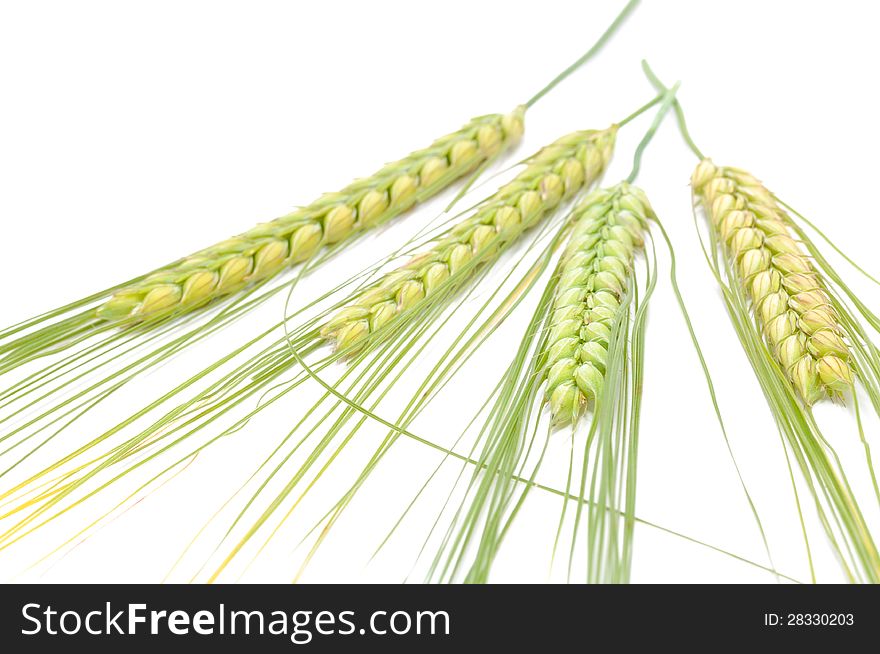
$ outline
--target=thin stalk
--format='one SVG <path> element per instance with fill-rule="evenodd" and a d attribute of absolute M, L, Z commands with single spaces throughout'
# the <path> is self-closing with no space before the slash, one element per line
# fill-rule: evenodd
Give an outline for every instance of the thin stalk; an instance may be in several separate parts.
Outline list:
<path fill-rule="evenodd" d="M 677 98 L 674 101 L 674 108 L 678 125 L 683 138 L 688 146 L 699 159 L 705 159 L 705 157 L 692 138 L 687 126 L 683 110 L 681 105 Z M 660 93 L 665 93 L 668 89 L 659 79 L 652 70 L 646 60 L 642 60 L 642 66 L 643 70 L 650 81 Z"/>
<path fill-rule="evenodd" d="M 661 102 L 663 95 L 661 92 L 650 101 L 639 108 L 620 121 L 616 123 L 618 127 L 622 127 L 636 118 L 654 106 Z"/>
<path fill-rule="evenodd" d="M 680 86 L 680 82 L 676 82 L 671 88 L 664 91 L 658 98 L 660 102 L 660 106 L 651 125 L 639 143 L 635 151 L 632 170 L 626 179 L 628 183 L 634 182 L 640 169 L 643 153 L 652 139 L 662 121 L 675 99 L 676 94 Z"/>
<path fill-rule="evenodd" d="M 559 74 L 525 103 L 526 108 L 531 107 L 571 74 L 579 68 L 601 50 L 601 49 L 632 12 L 638 4 L 639 0 L 630 0 L 620 13 L 608 27 L 590 49 L 568 67 Z"/>

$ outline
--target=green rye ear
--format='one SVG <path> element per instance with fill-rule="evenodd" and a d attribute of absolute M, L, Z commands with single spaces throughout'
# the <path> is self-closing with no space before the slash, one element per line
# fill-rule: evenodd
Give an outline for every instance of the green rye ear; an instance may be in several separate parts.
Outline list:
<path fill-rule="evenodd" d="M 878 332 L 880 322 L 855 295 L 791 215 L 813 226 L 782 202 L 751 174 L 740 169 L 717 166 L 700 151 L 689 133 L 681 105 L 676 100 L 675 107 L 680 133 L 700 162 L 691 178 L 695 204 L 703 210 L 709 226 L 709 246 L 704 245 L 704 254 L 720 286 L 729 317 L 771 410 L 784 446 L 813 582 L 816 578 L 810 542 L 792 469 L 798 469 L 816 508 L 818 518 L 848 581 L 880 582 L 880 554 L 836 453 L 822 432 L 810 405 L 825 399 L 843 401 L 850 397 L 856 409 L 856 420 L 876 498 L 880 504 L 880 492 L 858 410 L 856 386 L 863 388 L 880 416 L 880 382 L 877 349 L 862 321 Z M 666 88 L 644 61 L 644 71 L 658 91 Z"/>
<path fill-rule="evenodd" d="M 525 112 L 569 76 L 589 61 L 606 43 L 635 8 L 639 0 L 630 0 L 591 48 L 524 103 L 509 113 L 478 116 L 460 129 L 350 185 L 337 192 L 325 194 L 307 206 L 201 250 L 158 269 L 17 324 L 0 331 L 0 376 L 34 360 L 64 351 L 119 328 L 138 326 L 147 333 L 167 319 L 186 317 L 196 309 L 225 298 L 234 297 L 272 279 L 295 264 L 313 263 L 322 251 L 341 249 L 341 245 L 371 228 L 384 223 L 442 191 L 461 177 L 479 170 L 516 144 L 523 134 Z"/>

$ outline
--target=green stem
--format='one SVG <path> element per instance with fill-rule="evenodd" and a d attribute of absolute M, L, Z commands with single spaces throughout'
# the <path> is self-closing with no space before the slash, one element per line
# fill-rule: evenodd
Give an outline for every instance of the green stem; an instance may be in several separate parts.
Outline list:
<path fill-rule="evenodd" d="M 619 127 L 622 127 L 659 103 L 663 99 L 663 94 L 658 94 L 658 95 L 635 111 L 620 121 L 615 124 Z"/>
<path fill-rule="evenodd" d="M 653 137 L 664 117 L 675 100 L 675 95 L 681 83 L 677 82 L 672 88 L 665 90 L 662 96 L 657 96 L 661 98 L 660 106 L 651 125 L 639 143 L 635 151 L 632 170 L 626 180 L 628 183 L 632 183 L 636 178 L 640 169 L 641 161 L 643 153 Z"/>
<path fill-rule="evenodd" d="M 630 0 L 620 13 L 588 51 L 559 74 L 549 83 L 524 104 L 529 108 L 590 59 L 600 50 L 633 10 L 637 5 L 639 0 Z"/>
<path fill-rule="evenodd" d="M 691 136 L 687 126 L 683 110 L 680 102 L 676 99 L 674 104 L 677 122 L 681 133 L 687 145 L 699 159 L 706 159 L 702 152 L 697 146 Z M 661 94 L 667 90 L 665 86 L 654 73 L 645 59 L 642 63 L 643 70 L 650 81 Z"/>

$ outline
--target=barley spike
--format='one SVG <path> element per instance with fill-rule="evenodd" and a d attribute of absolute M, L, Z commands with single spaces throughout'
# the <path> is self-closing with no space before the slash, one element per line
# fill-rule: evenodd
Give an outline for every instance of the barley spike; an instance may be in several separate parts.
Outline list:
<path fill-rule="evenodd" d="M 745 288 L 764 337 L 775 359 L 800 396 L 808 405 L 826 397 L 839 397 L 852 386 L 854 376 L 846 336 L 820 276 L 790 230 L 791 219 L 771 194 L 755 177 L 740 169 L 716 166 L 710 159 L 702 159 L 692 177 L 692 188 L 702 202 L 715 236 L 722 246 L 738 282 Z"/>
<path fill-rule="evenodd" d="M 550 406 L 551 418 L 555 426 L 575 422 L 589 401 L 596 401 L 603 386 L 610 339 L 616 316 L 631 281 L 635 252 L 644 245 L 643 235 L 648 221 L 654 214 L 644 192 L 625 181 L 613 187 L 594 190 L 579 203 L 574 212 L 575 226 L 559 265 L 558 279 L 551 308 L 546 340 L 542 353 L 546 382 L 546 396 Z"/>
<path fill-rule="evenodd" d="M 571 133 L 544 148 L 528 159 L 526 168 L 509 183 L 501 188 L 474 212 L 434 242 L 429 250 L 414 257 L 406 264 L 390 272 L 360 295 L 354 302 L 337 313 L 322 329 L 322 336 L 335 342 L 337 350 L 345 350 L 365 338 L 426 297 L 444 287 L 444 283 L 473 260 L 498 250 L 586 185 L 592 184 L 604 170 L 611 156 L 617 128 L 613 126 L 603 131 L 590 130 Z"/>
<path fill-rule="evenodd" d="M 98 317 L 123 324 L 162 318 L 194 309 L 215 299 L 233 293 L 247 285 L 269 279 L 289 265 L 306 261 L 320 249 L 387 221 L 414 205 L 427 199 L 517 141 L 522 136 L 525 107 L 521 106 L 507 115 L 495 114 L 475 118 L 459 130 L 437 140 L 429 147 L 384 167 L 371 177 L 355 181 L 341 191 L 325 195 L 309 205 L 198 252 L 150 275 L 131 286 L 120 290 L 96 310 Z"/>

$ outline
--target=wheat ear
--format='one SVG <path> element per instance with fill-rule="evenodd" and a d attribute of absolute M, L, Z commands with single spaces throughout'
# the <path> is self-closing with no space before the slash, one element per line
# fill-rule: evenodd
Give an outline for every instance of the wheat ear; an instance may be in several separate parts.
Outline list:
<path fill-rule="evenodd" d="M 124 330 L 147 338 L 164 319 L 194 315 L 194 310 L 217 299 L 235 297 L 242 302 L 230 311 L 246 313 L 269 298 L 280 286 L 257 293 L 261 283 L 271 279 L 287 266 L 308 261 L 301 271 L 303 275 L 325 262 L 332 251 L 340 249 L 344 240 L 393 217 L 451 184 L 456 179 L 474 170 L 472 181 L 491 160 L 517 141 L 523 130 L 523 114 L 597 54 L 638 5 L 638 0 L 629 0 L 591 47 L 510 114 L 477 117 L 458 131 L 436 141 L 429 147 L 384 168 L 371 177 L 355 182 L 339 192 L 327 195 L 308 206 L 167 265 L 0 330 L 0 376 L 38 358 L 57 354 L 104 334 L 102 345 L 108 345 L 117 334 L 108 334 L 118 327 L 143 327 L 142 331 Z M 193 343 L 204 330 L 198 327 L 189 331 L 181 348 Z M 215 317 L 225 321 L 230 314 L 221 311 Z"/>
<path fill-rule="evenodd" d="M 625 182 L 612 187 L 593 191 L 581 201 L 575 211 L 576 225 L 560 263 L 559 279 L 553 300 L 547 339 L 542 353 L 547 383 L 546 392 L 554 424 L 563 424 L 576 421 L 589 400 L 595 402 L 603 386 L 611 334 L 623 297 L 631 286 L 632 266 L 636 251 L 643 246 L 643 234 L 653 213 L 646 195 L 639 189 Z"/>
<path fill-rule="evenodd" d="M 432 244 L 429 250 L 412 258 L 408 263 L 387 274 L 329 320 L 321 331 L 323 337 L 334 342 L 337 350 L 347 350 L 443 287 L 453 277 L 465 275 L 492 253 L 497 251 L 524 230 L 535 225 L 545 215 L 582 188 L 591 185 L 605 169 L 612 153 L 617 127 L 613 126 L 605 130 L 581 131 L 566 135 L 529 158 L 525 170 L 494 194 L 473 213 Z"/>
<path fill-rule="evenodd" d="M 412 206 L 429 198 L 518 140 L 523 132 L 524 105 L 506 115 L 494 114 L 475 118 L 459 130 L 437 140 L 430 146 L 384 167 L 369 178 L 356 181 L 337 193 L 327 194 L 305 207 L 198 252 L 119 291 L 96 310 L 100 318 L 124 323 L 159 318 L 189 310 L 236 291 L 249 284 L 269 279 L 290 265 L 308 260 L 323 246 L 341 242 L 356 233 L 384 223 Z"/>
<path fill-rule="evenodd" d="M 790 231 L 791 219 L 767 189 L 753 176 L 739 169 L 715 166 L 710 159 L 702 159 L 692 177 L 693 191 L 700 199 L 710 220 L 715 237 L 723 247 L 737 280 L 746 290 L 764 337 L 774 357 L 803 400 L 809 404 L 825 397 L 837 397 L 852 387 L 853 375 L 845 333 L 819 274 Z"/>
<path fill-rule="evenodd" d="M 875 327 L 880 321 L 852 291 L 793 216 L 816 229 L 810 222 L 772 194 L 752 176 L 738 169 L 716 167 L 702 152 L 690 135 L 681 105 L 676 103 L 675 110 L 682 137 L 700 162 L 692 178 L 693 193 L 701 200 L 711 228 L 712 247 L 704 254 L 719 284 L 731 323 L 755 373 L 783 441 L 790 479 L 796 499 L 800 492 L 791 471 L 799 468 L 814 503 L 818 518 L 848 580 L 876 583 L 880 580 L 880 554 L 838 457 L 809 406 L 811 400 L 842 393 L 858 380 L 880 414 L 880 387 L 877 383 L 876 347 L 871 341 L 861 320 Z M 851 395 L 876 497 L 880 498 L 871 455 L 865 440 L 855 393 Z M 800 499 L 797 504 L 811 576 L 817 579 Z M 666 88 L 643 61 L 645 73 L 659 91 Z M 852 301 L 855 309 L 848 307 L 842 296 Z M 724 266 L 717 255 L 719 249 L 724 256 Z"/>
<path fill-rule="evenodd" d="M 354 233 L 382 223 L 435 194 L 518 140 L 523 132 L 523 119 L 525 112 L 598 52 L 637 6 L 639 0 L 630 0 L 590 48 L 522 105 L 507 115 L 493 114 L 475 118 L 458 131 L 438 139 L 430 146 L 383 168 L 371 177 L 356 181 L 338 193 L 327 194 L 308 206 L 198 252 L 118 291 L 97 309 L 97 317 L 123 324 L 187 311 L 234 292 L 251 283 L 266 280 L 290 265 L 308 260 L 323 246 L 341 241 Z"/>

